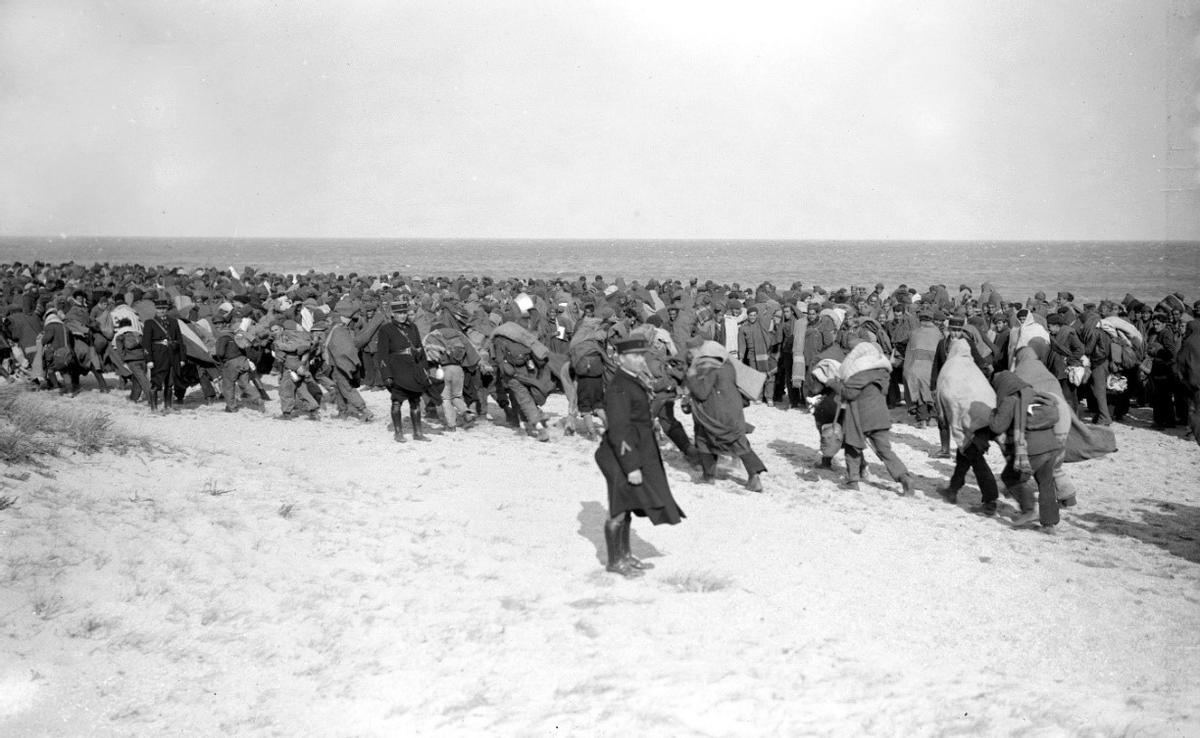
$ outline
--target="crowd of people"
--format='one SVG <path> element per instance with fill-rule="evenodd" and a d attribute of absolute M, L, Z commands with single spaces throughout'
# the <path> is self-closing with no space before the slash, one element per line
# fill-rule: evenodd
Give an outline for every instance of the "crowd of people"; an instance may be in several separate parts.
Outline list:
<path fill-rule="evenodd" d="M 711 483 L 721 453 L 741 458 L 750 490 L 761 490 L 765 466 L 750 445 L 743 407 L 753 402 L 810 413 L 821 435 L 821 468 L 831 469 L 839 451 L 846 461 L 845 487 L 856 488 L 868 466 L 863 451 L 870 447 L 904 495 L 913 490 L 913 478 L 890 446 L 894 408 L 905 407 L 915 425 L 939 427 L 939 456 L 955 459 L 956 469 L 943 493 L 952 500 L 971 470 L 984 494 L 980 512 L 994 514 L 999 490 L 985 457 L 993 442 L 1004 450 L 1005 466 L 1000 479 L 1021 505 L 1019 524 L 1058 522 L 1058 506 L 1075 500 L 1061 463 L 1113 449 L 1108 425 L 1125 420 L 1132 408 L 1148 407 L 1156 429 L 1188 425 L 1191 437 L 1200 438 L 1200 306 L 1175 293 L 1147 303 L 1132 297 L 1079 304 L 1068 291 L 1009 302 L 993 287 L 874 288 L 719 284 L 712 281 L 567 279 L 416 278 L 399 275 L 283 274 L 230 270 L 35 263 L 0 264 L 0 373 L 10 381 L 24 379 L 36 388 L 74 394 L 88 375 L 102 393 L 117 388 L 155 412 L 178 412 L 191 388 L 200 385 L 203 403 L 223 402 L 225 412 L 264 407 L 271 397 L 261 378 L 277 373 L 279 420 L 321 420 L 323 412 L 366 423 L 374 420 L 360 393 L 378 391 L 390 394 L 389 431 L 396 442 L 430 441 L 429 425 L 448 433 L 470 428 L 494 400 L 509 424 L 545 443 L 551 439 L 543 403 L 556 391 L 569 400 L 564 433 L 614 439 L 609 397 L 615 376 L 632 372 L 649 397 L 648 413 L 658 430 Z M 609 568 L 636 576 L 627 551 Z M 690 434 L 676 411 L 692 418 Z"/>

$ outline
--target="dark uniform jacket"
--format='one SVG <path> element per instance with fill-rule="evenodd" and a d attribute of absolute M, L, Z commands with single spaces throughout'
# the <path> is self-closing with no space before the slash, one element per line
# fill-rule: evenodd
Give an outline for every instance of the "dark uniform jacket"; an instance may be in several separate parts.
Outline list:
<path fill-rule="evenodd" d="M 155 317 L 145 322 L 143 326 L 142 341 L 143 348 L 147 355 L 156 365 L 172 360 L 181 361 L 183 357 L 182 337 L 177 320 L 169 317 L 161 319 Z"/>
<path fill-rule="evenodd" d="M 385 379 L 390 378 L 396 387 L 410 392 L 423 393 L 430 383 L 427 371 L 427 364 L 418 328 L 412 323 L 398 324 L 394 322 L 388 322 L 379 328 L 377 352 L 383 367 L 383 375 Z"/>

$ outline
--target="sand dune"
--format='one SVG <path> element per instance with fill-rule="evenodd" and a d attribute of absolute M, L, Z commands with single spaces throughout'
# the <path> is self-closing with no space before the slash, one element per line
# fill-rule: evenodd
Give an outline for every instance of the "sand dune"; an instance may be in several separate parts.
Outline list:
<path fill-rule="evenodd" d="M 674 528 L 634 522 L 634 552 L 657 565 L 643 580 L 626 581 L 602 571 L 604 484 L 590 457 L 595 444 L 557 432 L 543 445 L 492 422 L 424 444 L 395 445 L 381 422 L 278 422 L 248 410 L 231 417 L 214 404 L 162 418 L 113 395 L 86 393 L 75 399 L 40 396 L 42 402 L 111 414 L 120 432 L 152 439 L 157 449 L 46 458 L 44 468 L 7 469 L 0 491 L 18 502 L 0 513 L 0 735 L 546 735 L 948 735 L 1195 735 L 1200 733 L 1200 460 L 1194 442 L 1136 427 L 1119 428 L 1117 455 L 1070 467 L 1081 496 L 1054 534 L 1009 528 L 1010 502 L 994 520 L 969 514 L 974 486 L 952 507 L 934 493 L 950 466 L 927 456 L 937 432 L 896 425 L 896 447 L 921 480 L 917 498 L 900 499 L 878 463 L 860 493 L 838 490 L 836 474 L 812 472 L 818 438 L 809 416 L 758 406 L 748 409 L 753 444 L 770 469 L 761 496 L 743 491 L 741 469 L 725 459 L 719 485 L 703 488 L 675 450 L 665 451 L 673 490 L 689 518 Z M 386 395 L 366 393 L 371 408 L 385 418 Z M 554 396 L 547 409 L 561 417 L 566 403 Z"/>

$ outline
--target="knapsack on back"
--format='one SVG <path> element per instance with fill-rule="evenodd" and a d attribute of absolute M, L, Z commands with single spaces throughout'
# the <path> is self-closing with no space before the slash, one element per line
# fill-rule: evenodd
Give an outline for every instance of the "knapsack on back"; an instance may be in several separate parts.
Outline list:
<path fill-rule="evenodd" d="M 1027 431 L 1035 431 L 1053 429 L 1059 420 L 1058 400 L 1055 396 L 1047 392 L 1035 391 L 1033 398 L 1027 408 L 1027 414 L 1025 427 Z"/>
<path fill-rule="evenodd" d="M 1126 371 L 1139 366 L 1141 359 L 1141 353 L 1135 345 L 1123 333 L 1118 333 L 1116 338 L 1112 339 L 1110 345 L 1110 366 L 1117 371 Z"/>
<path fill-rule="evenodd" d="M 569 348 L 568 353 L 572 369 L 577 377 L 603 377 L 605 370 L 605 362 L 601 347 L 597 341 L 583 341 Z"/>
<path fill-rule="evenodd" d="M 521 366 L 527 363 L 533 356 L 531 348 L 523 345 L 503 336 L 497 335 L 494 340 L 497 350 L 500 354 L 499 359 L 515 367 Z"/>
<path fill-rule="evenodd" d="M 301 354 L 310 349 L 312 344 L 310 335 L 307 331 L 297 330 L 284 330 L 274 341 L 274 346 L 276 350 L 284 353 Z"/>

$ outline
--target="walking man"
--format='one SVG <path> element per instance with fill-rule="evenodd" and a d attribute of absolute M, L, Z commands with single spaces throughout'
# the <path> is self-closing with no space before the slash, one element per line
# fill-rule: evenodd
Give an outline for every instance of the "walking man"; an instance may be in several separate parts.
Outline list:
<path fill-rule="evenodd" d="M 653 428 L 649 389 L 637 378 L 648 371 L 645 362 L 646 340 L 639 336 L 617 342 L 619 367 L 606 390 L 605 403 L 608 426 L 594 457 L 605 477 L 608 489 L 608 519 L 604 526 L 608 560 L 606 570 L 630 578 L 642 576 L 643 571 L 653 566 L 634 557 L 630 550 L 631 515 L 646 517 L 654 524 L 677 524 L 685 516 L 672 497 Z"/>

